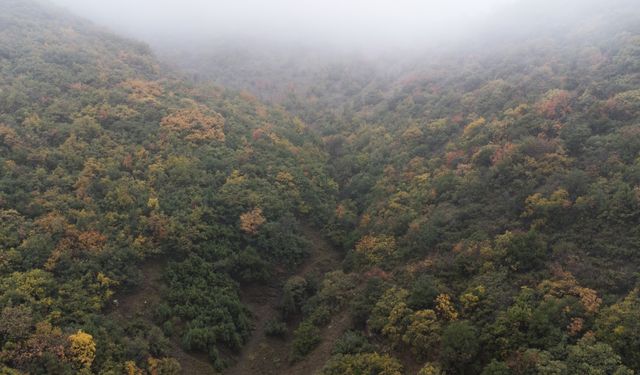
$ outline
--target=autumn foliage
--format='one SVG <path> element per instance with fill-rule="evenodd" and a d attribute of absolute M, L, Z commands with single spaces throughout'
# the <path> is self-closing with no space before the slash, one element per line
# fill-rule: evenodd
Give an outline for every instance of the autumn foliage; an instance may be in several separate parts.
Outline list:
<path fill-rule="evenodd" d="M 179 134 L 189 141 L 197 142 L 212 141 L 225 141 L 224 126 L 224 119 L 220 114 L 197 107 L 178 110 L 161 119 L 161 126 L 166 132 Z"/>
<path fill-rule="evenodd" d="M 582 20 L 554 6 L 555 27 L 539 28 L 534 36 L 509 35 L 481 48 L 456 48 L 391 66 L 395 51 L 385 60 L 340 58 L 332 63 L 294 48 L 291 56 L 246 52 L 232 58 L 224 51 L 212 51 L 221 58 L 213 63 L 204 56 L 177 62 L 202 78 L 188 82 L 161 67 L 148 46 L 112 35 L 63 11 L 34 0 L 0 0 L 0 374 L 90 374 L 175 375 L 192 369 L 177 362 L 193 359 L 223 374 L 238 358 L 267 373 L 291 373 L 303 368 L 323 374 L 435 375 L 502 374 L 629 374 L 640 371 L 640 158 L 640 15 L 634 0 L 614 0 Z M 204 77 L 212 77 L 239 90 L 212 85 Z"/>
<path fill-rule="evenodd" d="M 252 234 L 252 235 L 257 233 L 261 225 L 267 222 L 262 213 L 262 208 L 255 208 L 248 212 L 244 213 L 240 215 L 240 226 L 243 231 L 248 234 Z"/>

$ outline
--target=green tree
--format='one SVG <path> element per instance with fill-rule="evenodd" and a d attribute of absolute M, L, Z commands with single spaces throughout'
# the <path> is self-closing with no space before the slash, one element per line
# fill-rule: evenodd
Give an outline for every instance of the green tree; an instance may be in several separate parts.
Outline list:
<path fill-rule="evenodd" d="M 594 336 L 585 336 L 575 345 L 570 346 L 568 355 L 566 361 L 569 374 L 602 375 L 608 374 L 619 375 L 631 375 L 635 372 L 622 365 L 621 359 L 608 344 L 596 342 Z"/>
<path fill-rule="evenodd" d="M 640 368 L 640 318 L 640 289 L 637 288 L 632 291 L 621 301 L 601 311 L 598 317 L 596 325 L 597 327 L 596 333 L 598 338 L 607 343 L 617 352 L 621 354 L 624 363 L 633 368 Z"/>
<path fill-rule="evenodd" d="M 478 354 L 480 348 L 480 344 L 477 330 L 472 324 L 467 321 L 457 321 L 449 324 L 444 330 L 442 336 L 442 342 L 441 357 L 443 362 L 448 368 L 461 374 L 472 373 L 474 370 L 473 362 Z"/>

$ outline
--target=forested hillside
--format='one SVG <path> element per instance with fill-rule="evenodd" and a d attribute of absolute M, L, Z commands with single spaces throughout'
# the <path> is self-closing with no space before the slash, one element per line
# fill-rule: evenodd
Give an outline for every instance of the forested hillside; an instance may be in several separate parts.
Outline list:
<path fill-rule="evenodd" d="M 338 219 L 353 230 L 341 233 L 349 249 L 344 268 L 369 276 L 370 293 L 353 304 L 354 320 L 392 351 L 415 354 L 404 366 L 413 368 L 415 359 L 428 362 L 422 373 L 444 372 L 457 374 L 538 373 L 631 373 L 629 369 L 639 370 L 636 322 L 638 317 L 637 282 L 640 206 L 640 134 L 638 104 L 640 41 L 636 29 L 594 38 L 589 34 L 569 41 L 559 38 L 510 48 L 497 55 L 483 55 L 421 71 L 413 71 L 379 91 L 366 91 L 341 113 L 318 117 L 320 123 L 349 124 L 347 128 L 326 130 L 325 138 L 336 179 L 341 185 Z M 339 373 L 363 356 L 346 353 L 332 361 L 325 373 Z"/>
<path fill-rule="evenodd" d="M 523 21 L 521 31 L 507 35 L 498 28 L 485 30 L 492 38 L 404 58 L 371 60 L 346 54 L 325 59 L 313 54 L 236 48 L 208 51 L 201 46 L 184 62 L 179 55 L 160 54 L 182 73 L 163 66 L 145 44 L 123 39 L 48 5 L 29 0 L 0 0 L 0 333 L 3 374 L 134 374 L 223 373 L 359 375 L 433 374 L 631 374 L 640 371 L 640 12 L 632 0 L 616 0 L 612 6 L 586 7 L 580 16 L 561 6 L 544 31 L 532 36 Z M 210 82 L 228 84 L 235 92 Z"/>
<path fill-rule="evenodd" d="M 538 35 L 531 35 L 525 23 L 520 33 L 500 35 L 499 25 L 486 33 L 497 34 L 492 43 L 468 44 L 466 51 L 450 50 L 384 67 L 379 61 L 315 65 L 301 81 L 296 74 L 282 81 L 291 64 L 266 59 L 263 64 L 279 73 L 269 82 L 258 69 L 253 81 L 244 61 L 242 80 L 236 79 L 235 64 L 224 65 L 224 52 L 210 53 L 221 66 L 207 69 L 205 64 L 185 68 L 254 91 L 300 116 L 323 136 L 332 175 L 340 187 L 335 221 L 326 226 L 329 234 L 348 251 L 341 272 L 327 275 L 331 282 L 300 306 L 304 318 L 295 334 L 303 353 L 312 353 L 322 333 L 346 311 L 353 324 L 334 345 L 333 356 L 321 372 L 325 374 L 629 374 L 640 370 L 638 275 L 640 231 L 640 21 L 637 4 L 626 0 L 588 8 L 579 16 L 572 7 L 558 5 L 558 12 Z M 260 66 L 260 52 L 245 53 L 257 60 L 253 66 Z"/>
<path fill-rule="evenodd" d="M 149 372 L 155 374 L 178 373 L 176 362 L 168 357 L 173 341 L 188 352 L 201 353 L 218 368 L 225 366 L 221 352 L 237 351 L 251 334 L 252 316 L 239 299 L 238 284 L 264 281 L 275 272 L 294 268 L 305 256 L 308 246 L 298 227 L 300 220 L 314 226 L 332 216 L 336 186 L 325 172 L 326 158 L 321 143 L 301 121 L 281 110 L 265 106 L 250 96 L 241 96 L 210 85 L 191 86 L 163 70 L 145 45 L 116 37 L 50 6 L 23 0 L 0 1 L 0 211 L 1 218 L 0 309 L 3 373 L 11 368 L 29 374 L 95 373 L 112 374 Z M 140 283 L 142 266 L 152 259 L 163 263 L 160 303 L 155 307 L 152 318 L 119 315 L 121 297 Z M 155 296 L 142 296 L 145 302 L 159 299 Z"/>

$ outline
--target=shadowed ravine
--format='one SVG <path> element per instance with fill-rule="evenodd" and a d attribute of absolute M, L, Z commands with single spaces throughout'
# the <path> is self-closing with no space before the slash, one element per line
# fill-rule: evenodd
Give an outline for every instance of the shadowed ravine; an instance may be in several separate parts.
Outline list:
<path fill-rule="evenodd" d="M 334 317 L 328 327 L 323 331 L 321 344 L 308 356 L 304 360 L 290 365 L 289 358 L 291 334 L 286 335 L 285 339 L 271 338 L 265 335 L 265 323 L 279 314 L 278 305 L 281 295 L 281 288 L 273 284 L 249 286 L 241 289 L 241 299 L 248 306 L 255 318 L 255 330 L 233 365 L 222 373 L 230 375 L 255 374 L 269 375 L 296 374 L 312 374 L 319 370 L 329 358 L 332 344 L 344 331 L 350 322 L 348 318 L 344 313 Z M 314 228 L 305 225 L 303 231 L 311 246 L 310 252 L 307 258 L 294 275 L 304 276 L 313 273 L 321 275 L 339 267 L 341 254 Z M 296 328 L 294 324 L 289 324 L 289 332 Z"/>

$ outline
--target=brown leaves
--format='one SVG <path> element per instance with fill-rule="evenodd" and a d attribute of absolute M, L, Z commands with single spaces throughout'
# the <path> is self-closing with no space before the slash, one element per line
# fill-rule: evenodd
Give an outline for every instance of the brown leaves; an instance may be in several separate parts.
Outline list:
<path fill-rule="evenodd" d="M 155 241 L 159 242 L 167 238 L 169 231 L 171 223 L 170 218 L 163 214 L 154 212 L 149 215 L 147 224 L 147 228 L 151 233 Z"/>
<path fill-rule="evenodd" d="M 156 82 L 137 79 L 130 80 L 127 80 L 120 85 L 130 93 L 128 99 L 133 102 L 152 103 L 158 103 L 157 98 L 163 94 L 163 88 Z"/>
<path fill-rule="evenodd" d="M 544 291 L 548 295 L 560 298 L 565 295 L 570 295 L 579 298 L 586 312 L 592 314 L 597 312 L 602 301 L 598 296 L 595 290 L 585 287 L 580 286 L 575 278 L 570 272 L 563 270 L 556 266 L 553 270 L 556 280 L 546 280 L 541 283 L 538 288 Z"/>
<path fill-rule="evenodd" d="M 224 119 L 220 114 L 198 107 L 193 108 L 177 110 L 162 119 L 161 126 L 165 131 L 180 134 L 186 140 L 194 142 L 210 141 L 212 140 L 221 141 L 225 141 L 224 126 Z"/>
<path fill-rule="evenodd" d="M 266 221 L 266 220 L 262 214 L 262 208 L 255 208 L 251 211 L 247 212 L 240 215 L 240 226 L 243 231 L 248 234 L 255 235 L 259 229 Z"/>
<path fill-rule="evenodd" d="M 5 145 L 11 148 L 16 147 L 14 146 L 20 145 L 20 140 L 18 134 L 11 128 L 5 125 L 0 124 L 0 145 Z"/>
<path fill-rule="evenodd" d="M 567 327 L 568 332 L 570 336 L 575 336 L 577 335 L 583 330 L 584 326 L 584 319 L 580 317 L 573 317 Z"/>
<path fill-rule="evenodd" d="M 509 157 L 514 154 L 517 149 L 516 145 L 512 143 L 507 143 L 502 145 L 496 150 L 491 158 L 492 165 L 498 164 Z"/>
<path fill-rule="evenodd" d="M 549 119 L 558 119 L 571 112 L 570 102 L 571 96 L 569 92 L 564 90 L 556 90 L 558 89 L 549 91 L 541 101 L 537 104 L 536 108 L 541 115 Z"/>
<path fill-rule="evenodd" d="M 107 242 L 107 237 L 101 233 L 95 230 L 84 231 L 80 231 L 72 225 L 67 225 L 64 235 L 60 240 L 47 261 L 45 265 L 46 269 L 51 270 L 55 268 L 59 260 L 66 255 L 73 257 L 85 256 L 88 254 L 97 254 L 103 251 Z"/>
<path fill-rule="evenodd" d="M 51 356 L 60 361 L 65 361 L 66 357 L 65 350 L 67 346 L 67 341 L 59 328 L 53 327 L 50 323 L 44 322 L 36 324 L 36 332 L 31 335 L 28 339 L 23 342 L 16 348 L 7 353 L 12 362 L 20 366 L 30 363 L 46 355 Z"/>
<path fill-rule="evenodd" d="M 104 165 L 99 161 L 93 158 L 89 158 L 91 159 L 86 160 L 83 169 L 75 183 L 74 186 L 77 197 L 86 201 L 87 202 L 91 201 L 91 198 L 89 192 L 91 186 L 97 179 L 98 181 L 98 176 L 102 175 L 105 171 Z"/>

